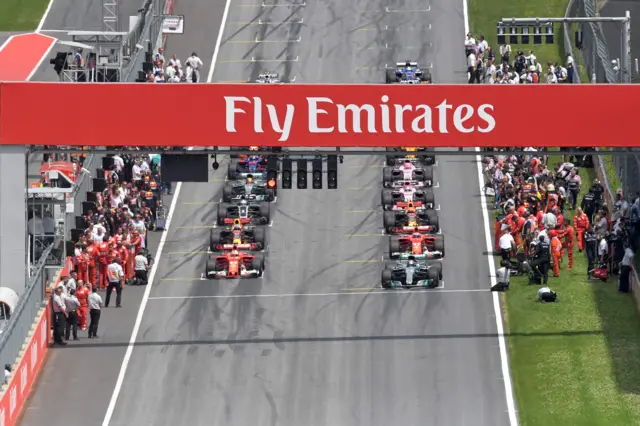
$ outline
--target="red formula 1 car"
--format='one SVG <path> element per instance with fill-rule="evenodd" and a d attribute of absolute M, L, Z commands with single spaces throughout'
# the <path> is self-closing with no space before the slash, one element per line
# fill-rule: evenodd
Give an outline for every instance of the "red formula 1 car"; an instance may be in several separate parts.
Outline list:
<path fill-rule="evenodd" d="M 416 231 L 410 235 L 404 236 L 391 236 L 389 240 L 389 254 L 392 259 L 406 259 L 411 256 L 416 259 L 439 259 L 445 256 L 444 241 L 443 235 L 436 235 L 422 234 Z"/>
<path fill-rule="evenodd" d="M 387 233 L 394 234 L 403 234 L 412 233 L 417 231 L 423 233 L 437 233 L 439 230 L 439 219 L 436 210 L 416 209 L 413 203 L 407 203 L 408 205 L 405 210 L 389 211 L 385 211 L 383 216 L 384 228 Z"/>
<path fill-rule="evenodd" d="M 236 249 L 230 252 L 219 255 L 215 255 L 211 259 L 207 261 L 205 274 L 207 278 L 219 279 L 230 278 L 257 278 L 262 276 L 264 269 L 264 258 L 261 254 L 252 255 L 248 253 L 240 252 Z"/>

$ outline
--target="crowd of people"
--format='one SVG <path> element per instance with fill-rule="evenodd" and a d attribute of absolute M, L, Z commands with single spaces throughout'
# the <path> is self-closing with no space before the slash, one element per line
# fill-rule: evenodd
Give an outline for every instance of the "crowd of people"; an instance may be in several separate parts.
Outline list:
<path fill-rule="evenodd" d="M 621 190 L 617 191 L 615 204 L 609 207 L 605 200 L 605 188 L 597 178 L 592 182 L 583 182 L 579 168 L 590 165 L 587 157 L 581 158 L 566 158 L 564 162 L 551 167 L 544 149 L 531 147 L 525 150 L 531 155 L 501 155 L 499 151 L 485 157 L 486 192 L 494 197 L 494 206 L 498 212 L 495 222 L 495 249 L 501 256 L 501 276 L 508 270 L 518 271 L 525 262 L 530 268 L 530 283 L 548 284 L 550 270 L 554 277 L 560 277 L 564 258 L 568 258 L 567 269 L 571 270 L 574 265 L 574 250 L 585 253 L 588 261 L 588 267 L 585 273 L 588 277 L 606 280 L 610 274 L 617 274 L 619 279 L 619 291 L 629 292 L 629 276 L 631 261 L 637 249 L 637 242 L 640 235 L 640 192 L 632 204 L 626 200 Z M 582 185 L 591 185 L 582 200 L 578 200 Z M 569 211 L 573 211 L 573 222 L 566 218 Z M 508 277 L 502 277 L 508 283 Z"/>
<path fill-rule="evenodd" d="M 83 214 L 84 231 L 76 242 L 72 260 L 73 267 L 68 276 L 62 277 L 53 297 L 54 327 L 54 341 L 64 346 L 70 337 L 78 338 L 77 330 L 88 330 L 88 338 L 97 338 L 101 309 L 110 305 L 112 292 L 116 292 L 115 307 L 122 307 L 122 291 L 126 285 L 146 285 L 147 273 L 152 260 L 147 250 L 148 232 L 156 230 L 158 213 L 162 206 L 162 194 L 171 192 L 171 185 L 160 180 L 159 155 L 137 155 L 135 150 L 123 148 L 127 154 L 110 156 L 104 164 L 105 190 L 95 193 L 95 207 Z M 105 293 L 104 301 L 100 293 Z"/>
<path fill-rule="evenodd" d="M 465 39 L 465 50 L 470 84 L 532 84 L 545 83 L 549 84 L 566 83 L 573 83 L 575 70 L 573 58 L 567 53 L 564 63 L 558 62 L 548 62 L 545 69 L 537 59 L 533 51 L 529 49 L 528 53 L 519 50 L 512 54 L 511 45 L 505 42 L 496 53 L 481 34 L 477 39 L 469 32 Z"/>
<path fill-rule="evenodd" d="M 191 56 L 186 59 L 183 67 L 182 63 L 175 54 L 167 61 L 164 56 L 164 52 L 163 48 L 159 48 L 153 59 L 153 69 L 147 73 L 147 82 L 160 83 L 200 83 L 200 71 L 204 66 L 202 60 L 197 56 L 196 52 L 192 52 Z"/>

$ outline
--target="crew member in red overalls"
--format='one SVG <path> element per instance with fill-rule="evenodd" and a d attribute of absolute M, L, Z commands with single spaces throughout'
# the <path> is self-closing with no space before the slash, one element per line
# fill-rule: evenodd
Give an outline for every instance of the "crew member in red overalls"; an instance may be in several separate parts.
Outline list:
<path fill-rule="evenodd" d="M 574 223 L 575 229 L 577 233 L 577 241 L 579 252 L 582 252 L 584 249 L 584 234 L 590 225 L 588 216 L 585 214 L 581 208 L 576 208 L 576 214 L 574 217 Z"/>
<path fill-rule="evenodd" d="M 88 297 L 91 291 L 91 284 L 87 282 L 76 291 L 75 295 L 80 303 L 80 308 L 79 306 L 78 313 L 79 325 L 82 331 L 87 330 L 88 316 Z"/>
<path fill-rule="evenodd" d="M 501 220 L 496 217 L 496 219 L 494 223 L 494 249 L 496 252 L 500 252 L 499 241 L 500 238 L 502 234 L 502 230 L 503 220 Z"/>
<path fill-rule="evenodd" d="M 575 238 L 574 229 L 566 220 L 563 224 L 563 235 L 564 239 L 563 248 L 567 249 L 568 257 L 569 258 L 568 269 L 571 270 L 573 265 L 573 250 L 575 243 Z"/>
<path fill-rule="evenodd" d="M 98 255 L 96 245 L 91 243 L 89 243 L 86 250 L 89 259 L 88 272 L 88 280 L 84 281 L 93 285 L 97 285 L 97 259 Z"/>
<path fill-rule="evenodd" d="M 509 216 L 508 222 L 509 226 L 509 230 L 511 234 L 514 239 L 516 246 L 516 251 L 522 244 L 520 232 L 518 230 L 518 216 L 515 212 L 513 214 Z"/>
<path fill-rule="evenodd" d="M 86 282 L 90 282 L 89 277 L 89 270 L 90 258 L 87 252 L 87 249 L 85 245 L 83 245 L 80 252 L 76 258 L 77 268 L 79 280 Z"/>
<path fill-rule="evenodd" d="M 107 276 L 108 262 L 108 258 L 110 249 L 108 241 L 109 236 L 105 236 L 102 242 L 97 244 L 98 260 L 97 264 L 99 277 L 98 279 L 99 287 L 104 289 L 108 287 L 108 280 Z"/>
<path fill-rule="evenodd" d="M 131 264 L 129 257 L 130 257 L 129 251 L 123 244 L 121 236 L 117 241 L 116 250 L 118 256 L 121 260 L 122 265 L 124 265 L 125 274 L 125 278 L 128 279 L 131 274 L 130 268 Z"/>
<path fill-rule="evenodd" d="M 133 253 L 138 254 L 142 251 L 142 247 L 143 243 L 142 237 L 139 232 L 137 230 L 133 232 L 133 235 L 131 243 L 133 247 Z"/>
<path fill-rule="evenodd" d="M 560 265 L 563 253 L 562 247 L 562 243 L 558 237 L 557 232 L 558 231 L 552 230 L 548 234 L 551 239 L 551 254 L 553 261 L 553 277 L 560 277 Z"/>

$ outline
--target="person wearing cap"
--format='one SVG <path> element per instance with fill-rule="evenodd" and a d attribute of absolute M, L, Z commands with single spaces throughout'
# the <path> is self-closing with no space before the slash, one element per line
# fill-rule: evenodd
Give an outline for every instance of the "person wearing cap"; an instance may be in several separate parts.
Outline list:
<path fill-rule="evenodd" d="M 125 276 L 122 268 L 119 263 L 120 263 L 120 258 L 115 258 L 112 263 L 108 266 L 108 270 L 107 274 L 108 278 L 108 284 L 105 302 L 105 307 L 108 307 L 110 302 L 112 292 L 115 290 L 117 294 L 116 299 L 116 307 L 121 307 L 121 300 L 122 290 L 124 283 Z"/>

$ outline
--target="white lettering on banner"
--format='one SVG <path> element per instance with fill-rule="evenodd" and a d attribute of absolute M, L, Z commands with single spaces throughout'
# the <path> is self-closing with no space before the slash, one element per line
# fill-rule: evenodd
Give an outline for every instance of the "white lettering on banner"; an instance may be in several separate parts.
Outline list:
<path fill-rule="evenodd" d="M 21 395 L 24 395 L 25 389 L 27 385 L 28 377 L 27 366 L 25 363 L 21 369 Z"/>
<path fill-rule="evenodd" d="M 31 365 L 30 363 L 31 373 L 33 374 L 35 370 L 36 365 L 38 358 L 38 348 L 37 341 L 36 341 L 32 344 L 31 351 Z"/>
<path fill-rule="evenodd" d="M 17 392 L 16 387 L 15 385 L 11 387 L 10 394 L 10 416 L 13 416 L 13 414 L 17 404 Z"/>
<path fill-rule="evenodd" d="M 295 107 L 289 103 L 287 106 L 284 121 L 281 122 L 275 105 L 270 104 L 266 104 L 268 114 L 271 126 L 273 130 L 281 135 L 278 141 L 284 141 L 288 140 L 293 122 Z M 236 114 L 248 114 L 245 110 L 236 106 L 236 103 L 252 103 L 251 99 L 244 97 L 225 97 L 226 109 L 225 107 L 226 117 L 226 131 L 230 133 L 237 133 L 235 124 Z M 263 133 L 262 120 L 262 108 L 263 104 L 261 98 L 257 97 L 253 97 L 253 129 L 255 133 Z"/>
<path fill-rule="evenodd" d="M 406 105 L 389 103 L 390 97 L 383 94 L 380 105 L 364 104 L 336 104 L 330 97 L 306 97 L 308 130 L 310 134 L 331 133 L 336 131 L 340 133 L 368 134 L 387 133 L 403 133 L 407 131 L 406 126 L 410 123 L 410 132 L 418 134 L 447 134 L 453 131 L 464 134 L 475 133 L 490 133 L 496 128 L 496 121 L 493 115 L 494 106 L 490 104 L 483 104 L 476 107 L 468 104 L 454 105 L 445 100 L 435 106 L 424 104 Z M 280 134 L 279 141 L 283 142 L 289 140 L 295 116 L 295 105 L 286 103 L 286 112 L 281 111 L 277 105 L 264 103 L 260 97 L 225 96 L 225 120 L 226 132 L 237 133 L 236 122 L 237 115 L 251 115 L 254 133 L 264 133 L 263 111 L 266 109 L 269 124 L 273 132 Z M 252 108 L 244 107 L 240 104 L 249 104 Z M 449 128 L 452 122 L 454 129 Z"/>

